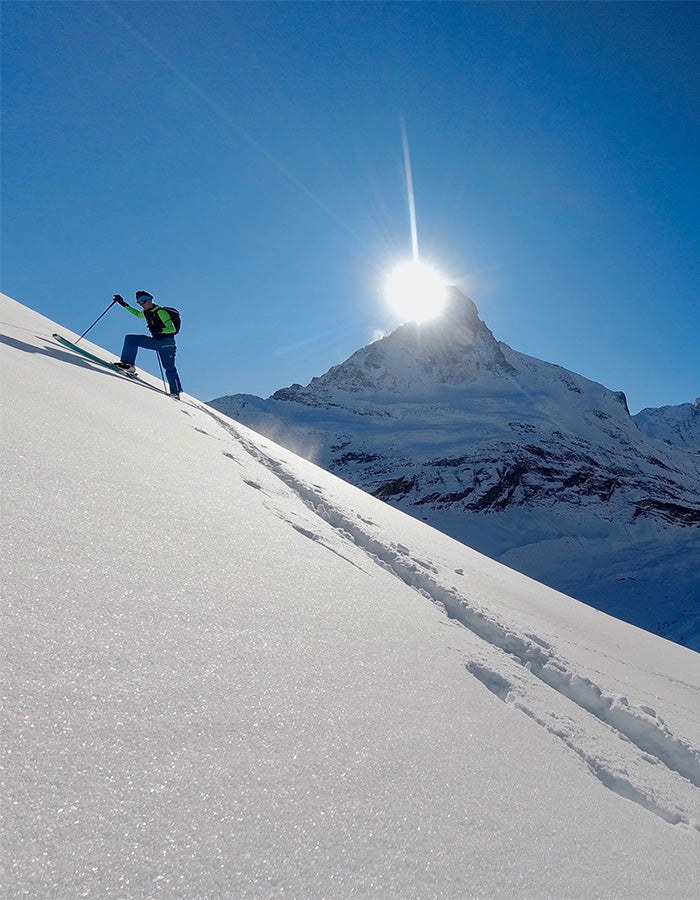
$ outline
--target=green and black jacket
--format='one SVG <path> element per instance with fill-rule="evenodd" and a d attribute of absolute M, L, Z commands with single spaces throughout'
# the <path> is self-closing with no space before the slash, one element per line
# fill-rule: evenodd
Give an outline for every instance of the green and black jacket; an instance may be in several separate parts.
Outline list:
<path fill-rule="evenodd" d="M 169 313 L 165 308 L 157 306 L 153 309 L 146 311 L 141 309 L 137 309 L 127 304 L 125 308 L 135 316 L 141 318 L 145 318 L 148 327 L 151 333 L 154 338 L 174 337 L 175 333 L 175 327 Z"/>

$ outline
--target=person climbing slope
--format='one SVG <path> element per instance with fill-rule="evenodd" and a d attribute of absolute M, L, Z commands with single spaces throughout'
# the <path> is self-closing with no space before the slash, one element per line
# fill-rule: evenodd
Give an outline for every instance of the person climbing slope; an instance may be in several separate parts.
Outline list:
<path fill-rule="evenodd" d="M 145 291 L 137 291 L 135 297 L 141 309 L 133 308 L 117 293 L 113 300 L 139 318 L 145 318 L 151 335 L 126 334 L 120 360 L 114 365 L 128 373 L 134 373 L 136 357 L 139 348 L 151 349 L 157 352 L 167 378 L 171 395 L 178 400 L 182 389 L 175 363 L 176 348 L 175 335 L 179 332 L 180 322 L 179 313 L 175 309 L 158 306 L 154 303 L 153 295 Z"/>

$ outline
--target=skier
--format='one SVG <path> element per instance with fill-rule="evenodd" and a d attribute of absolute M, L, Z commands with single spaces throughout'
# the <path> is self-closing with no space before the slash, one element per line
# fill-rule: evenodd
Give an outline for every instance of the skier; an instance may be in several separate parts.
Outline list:
<path fill-rule="evenodd" d="M 175 363 L 176 347 L 175 338 L 179 325 L 174 323 L 169 310 L 153 303 L 153 295 L 145 291 L 136 291 L 136 302 L 141 306 L 140 311 L 126 303 L 121 295 L 115 295 L 114 300 L 138 318 L 145 318 L 152 337 L 146 335 L 126 334 L 120 360 L 114 365 L 128 373 L 135 373 L 135 361 L 139 347 L 156 350 L 167 378 L 171 396 L 178 400 L 182 389 Z"/>

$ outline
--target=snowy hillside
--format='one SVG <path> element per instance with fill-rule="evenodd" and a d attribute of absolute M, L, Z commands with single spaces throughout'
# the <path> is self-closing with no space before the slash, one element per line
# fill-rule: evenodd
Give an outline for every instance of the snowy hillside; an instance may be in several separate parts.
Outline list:
<path fill-rule="evenodd" d="M 683 448 L 696 455 L 700 455 L 700 397 L 693 403 L 681 404 L 677 406 L 667 406 L 659 408 L 645 408 L 633 417 L 640 429 L 650 436 L 662 440 L 671 445 Z"/>
<path fill-rule="evenodd" d="M 691 898 L 700 878 L 700 655 L 601 613 L 499 565 L 191 399 L 178 403 L 155 390 L 156 381 L 133 382 L 70 353 L 50 338 L 61 327 L 2 297 L 2 763 L 3 897 L 297 897 L 302 898 L 627 897 Z"/>
<path fill-rule="evenodd" d="M 564 369 L 517 352 L 497 340 L 479 316 L 474 303 L 454 289 L 446 315 L 429 323 L 403 325 L 389 336 L 366 347 L 307 386 L 296 385 L 279 391 L 267 400 L 240 394 L 216 399 L 211 405 L 378 497 L 520 571 L 621 618 L 700 650 L 700 471 L 695 454 L 687 452 L 698 427 L 688 413 L 683 420 L 684 445 L 670 443 L 631 418 L 623 395 Z"/>

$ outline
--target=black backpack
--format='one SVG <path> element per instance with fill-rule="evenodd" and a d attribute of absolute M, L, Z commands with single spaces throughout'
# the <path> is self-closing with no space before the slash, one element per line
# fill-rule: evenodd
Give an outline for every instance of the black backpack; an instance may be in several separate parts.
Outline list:
<path fill-rule="evenodd" d="M 161 308 L 166 310 L 169 314 L 172 322 L 175 328 L 175 334 L 179 333 L 181 325 L 181 317 L 179 311 L 174 308 L 165 306 Z"/>

